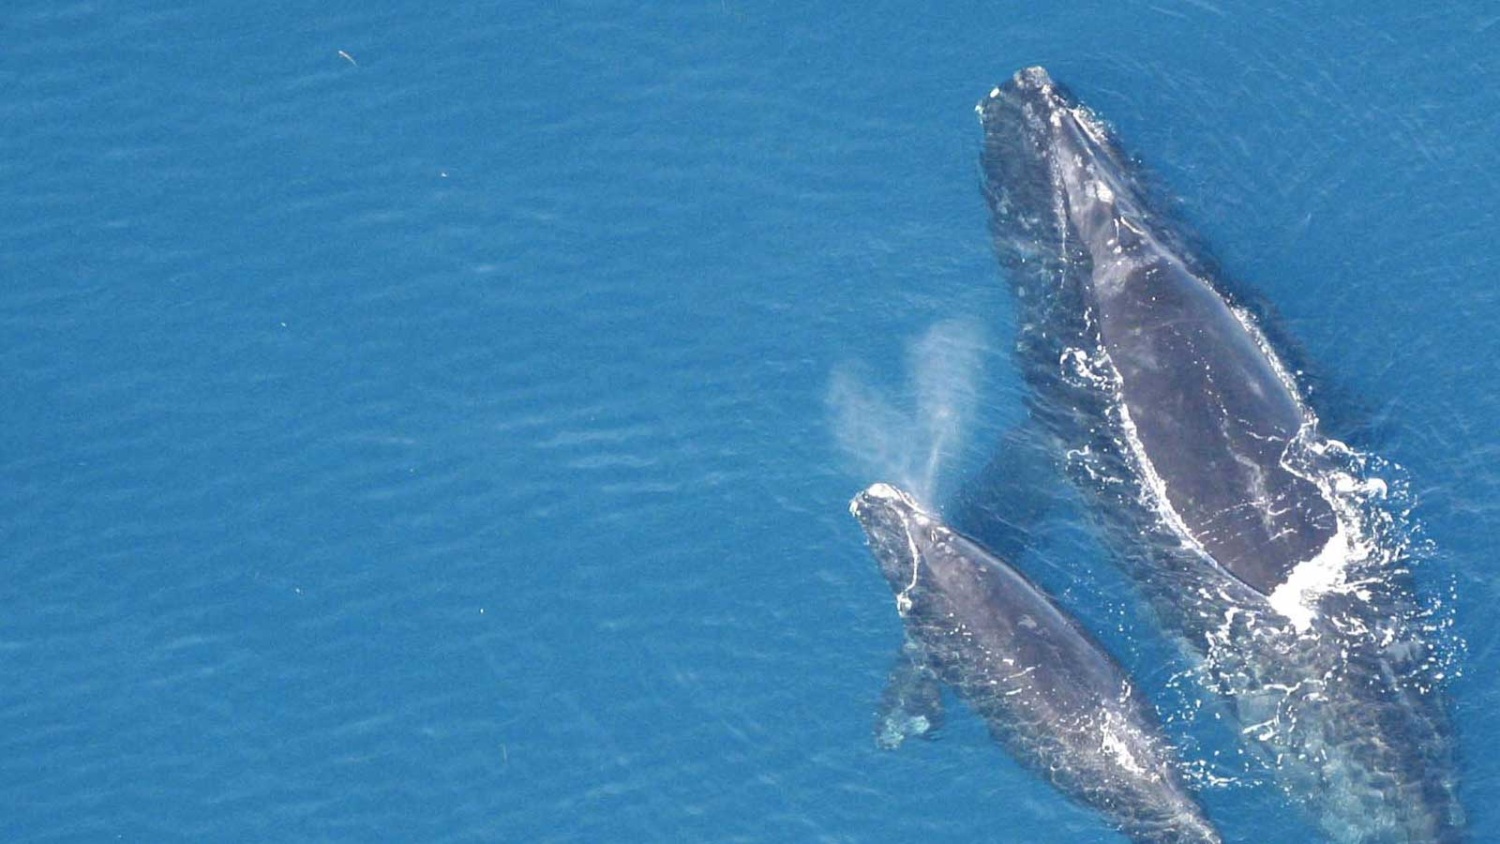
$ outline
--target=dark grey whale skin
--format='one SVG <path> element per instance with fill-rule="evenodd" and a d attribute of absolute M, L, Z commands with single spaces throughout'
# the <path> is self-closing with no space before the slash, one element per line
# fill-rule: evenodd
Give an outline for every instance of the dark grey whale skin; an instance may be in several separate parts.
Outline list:
<path fill-rule="evenodd" d="M 900 489 L 877 483 L 855 497 L 850 505 L 893 592 L 910 642 L 939 681 L 952 687 L 986 722 L 993 736 L 1016 758 L 1072 798 L 1095 809 L 1131 839 L 1144 844 L 1207 844 L 1222 841 L 1180 779 L 1177 760 L 1149 704 L 1138 694 L 1117 662 L 1024 576 L 973 541 L 954 532 Z"/>
<path fill-rule="evenodd" d="M 1406 623 L 1413 599 L 1399 565 L 1373 574 L 1366 597 L 1328 596 L 1309 625 L 1297 630 L 1266 599 L 1298 564 L 1317 555 L 1339 528 L 1332 505 L 1311 479 L 1307 445 L 1321 443 L 1314 416 L 1251 320 L 1233 306 L 1192 241 L 1159 207 L 1111 131 L 1040 68 L 1026 68 L 998 87 L 978 107 L 985 137 L 982 162 L 996 248 L 1018 304 L 1017 360 L 1031 388 L 1027 406 L 1066 473 L 1086 498 L 1106 540 L 1141 587 L 1165 628 L 1204 658 L 1206 682 L 1234 705 L 1247 743 L 1270 760 L 1283 791 L 1308 810 L 1330 840 L 1341 842 L 1456 842 L 1466 840 L 1446 697 L 1426 671 L 1431 649 Z M 1003 515 L 1008 503 L 992 499 L 958 523 L 983 538 L 985 518 Z"/>
<path fill-rule="evenodd" d="M 993 206 L 1065 210 L 1065 214 L 1041 213 L 1024 236 L 1030 242 L 1069 242 L 1091 269 L 1084 294 L 1099 338 L 1118 372 L 1125 407 L 1173 509 L 1210 559 L 1253 589 L 1268 595 L 1285 580 L 1292 566 L 1319 553 L 1338 529 L 1333 511 L 1314 484 L 1290 472 L 1281 459 L 1307 420 L 1300 402 L 1225 298 L 1189 264 L 1167 232 L 1158 232 L 1137 191 L 1132 168 L 1097 122 L 1080 120 L 1076 108 L 1039 68 L 1022 72 L 983 105 L 986 134 L 985 169 Z"/>

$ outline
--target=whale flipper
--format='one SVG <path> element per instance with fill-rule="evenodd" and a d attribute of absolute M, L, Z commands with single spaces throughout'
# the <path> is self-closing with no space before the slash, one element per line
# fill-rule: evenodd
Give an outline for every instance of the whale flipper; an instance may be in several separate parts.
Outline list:
<path fill-rule="evenodd" d="M 932 739 L 945 722 L 940 681 L 924 649 L 917 643 L 908 639 L 895 659 L 876 714 L 875 743 L 883 749 L 894 750 L 909 738 Z"/>

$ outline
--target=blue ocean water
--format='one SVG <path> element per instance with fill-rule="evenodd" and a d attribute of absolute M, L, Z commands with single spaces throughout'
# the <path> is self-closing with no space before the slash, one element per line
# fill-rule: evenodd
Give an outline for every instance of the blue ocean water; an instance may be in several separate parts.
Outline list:
<path fill-rule="evenodd" d="M 850 372 L 901 400 L 913 399 L 910 350 L 931 327 L 960 317 L 981 331 L 987 354 L 965 440 L 937 481 L 952 486 L 1021 411 L 1021 388 L 1006 354 L 1014 316 L 992 253 L 979 183 L 975 102 L 1016 68 L 1040 62 L 1106 118 L 1175 197 L 1228 272 L 1273 305 L 1283 332 L 1332 384 L 1318 409 L 1405 472 L 1430 552 L 1419 574 L 1434 594 L 1453 595 L 1461 672 L 1452 684 L 1473 840 L 1500 837 L 1493 790 L 1500 773 L 1500 622 L 1491 550 L 1500 538 L 1500 349 L 1495 198 L 1500 195 L 1500 17 L 1484 4 L 1167 2 L 833 6 L 724 0 L 680 4 L 320 5 L 19 3 L 0 13 L 0 377 L 6 404 L 0 454 L 0 836 L 9 841 L 1085 841 L 1112 834 L 1005 757 L 974 718 L 957 711 L 941 739 L 886 754 L 871 742 L 871 718 L 901 626 L 845 503 L 874 476 L 846 447 L 828 397 L 836 372 Z M 1110 566 L 1065 530 L 1048 580 L 1149 688 L 1168 689 L 1151 624 L 1099 584 Z M 1268 786 L 1246 779 L 1202 795 L 1230 841 L 1307 841 L 1308 831 Z"/>

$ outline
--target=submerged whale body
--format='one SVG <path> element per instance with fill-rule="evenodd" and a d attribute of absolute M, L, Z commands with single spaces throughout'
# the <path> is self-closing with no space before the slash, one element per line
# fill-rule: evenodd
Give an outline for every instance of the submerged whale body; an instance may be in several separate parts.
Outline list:
<path fill-rule="evenodd" d="M 1323 831 L 1337 842 L 1450 842 L 1462 840 L 1463 814 L 1457 802 L 1452 742 L 1433 649 L 1415 622 L 1425 610 L 1412 594 L 1398 548 L 1383 547 L 1379 520 L 1367 513 L 1380 481 L 1362 476 L 1357 454 L 1318 433 L 1316 417 L 1252 317 L 1225 295 L 1184 233 L 1152 208 L 1151 196 L 1110 130 L 1039 68 L 1028 68 L 994 90 L 977 108 L 984 128 L 983 167 L 995 241 L 1019 306 L 1018 358 L 1030 386 L 1029 408 L 1065 472 L 1092 501 L 1103 532 L 1171 632 L 1198 651 L 1206 683 L 1233 703 L 1247 741 L 1268 759 L 1284 792 L 1308 808 Z"/>
<path fill-rule="evenodd" d="M 952 688 L 987 722 L 993 736 L 1021 761 L 1071 797 L 1098 810 L 1134 841 L 1160 844 L 1222 841 L 1178 777 L 1175 757 L 1151 709 L 1133 687 L 1120 667 L 1089 635 L 1019 573 L 967 537 L 954 532 L 899 489 L 877 483 L 852 499 L 851 511 L 863 527 L 904 620 L 912 665 Z"/>

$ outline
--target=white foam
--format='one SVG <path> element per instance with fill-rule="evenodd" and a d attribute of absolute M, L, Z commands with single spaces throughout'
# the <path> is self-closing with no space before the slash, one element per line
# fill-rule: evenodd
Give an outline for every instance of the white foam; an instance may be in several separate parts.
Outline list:
<path fill-rule="evenodd" d="M 1156 471 L 1146 452 L 1123 396 L 1119 395 L 1118 403 L 1122 432 L 1143 477 L 1145 488 L 1149 493 L 1158 513 L 1172 530 L 1186 546 L 1206 557 L 1212 558 L 1189 529 L 1184 520 L 1170 502 L 1166 482 Z"/>
<path fill-rule="evenodd" d="M 1137 774 L 1145 774 L 1145 769 L 1136 759 L 1125 740 L 1112 729 L 1110 725 L 1105 725 L 1101 732 L 1101 749 L 1110 756 L 1123 768 Z"/>
<path fill-rule="evenodd" d="M 1135 774 L 1145 776 L 1153 780 L 1158 779 L 1158 775 L 1139 760 L 1133 751 L 1129 737 L 1135 732 L 1127 718 L 1112 708 L 1105 708 L 1102 712 L 1102 722 L 1098 724 L 1100 732 L 1100 749 L 1122 768 Z M 1127 684 L 1122 690 L 1120 703 L 1126 703 L 1131 693 Z"/>
<path fill-rule="evenodd" d="M 1269 602 L 1274 610 L 1289 620 L 1298 632 L 1306 632 L 1317 613 L 1318 602 L 1326 594 L 1347 587 L 1347 573 L 1352 554 L 1347 530 L 1341 519 L 1339 529 L 1318 554 L 1294 567 L 1287 580 L 1270 593 Z"/>

